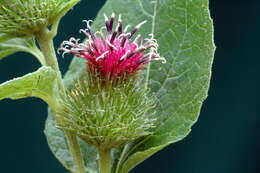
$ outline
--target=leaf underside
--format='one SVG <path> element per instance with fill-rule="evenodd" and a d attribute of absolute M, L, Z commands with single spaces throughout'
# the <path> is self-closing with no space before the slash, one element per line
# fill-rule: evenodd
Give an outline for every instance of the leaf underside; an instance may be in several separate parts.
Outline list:
<path fill-rule="evenodd" d="M 17 99 L 29 97 L 36 97 L 40 98 L 44 100 L 48 103 L 52 103 L 52 100 L 54 96 L 54 92 L 56 76 L 56 73 L 52 68 L 44 66 L 37 70 L 36 72 L 30 73 L 22 77 L 16 78 L 12 80 L 6 82 L 0 85 L 0 100 L 7 98 L 13 99 Z"/>
<path fill-rule="evenodd" d="M 147 0 L 108 0 L 104 6 L 100 11 L 93 25 L 95 31 L 99 30 L 104 24 L 103 14 L 105 13 L 109 15 L 113 12 L 122 16 L 124 26 L 131 23 L 133 28 L 133 26 L 145 20 L 148 22 L 138 31 L 145 39 L 151 32 L 157 40 L 159 45 L 159 53 L 168 60 L 165 65 L 158 62 L 153 63 L 147 69 L 145 73 L 149 78 L 148 85 L 152 92 L 156 94 L 156 100 L 157 104 L 155 117 L 157 118 L 157 126 L 152 135 L 132 143 L 123 148 L 114 150 L 112 166 L 112 172 L 117 173 L 127 173 L 139 163 L 166 146 L 182 139 L 187 136 L 191 129 L 191 127 L 197 120 L 203 102 L 207 96 L 211 74 L 211 69 L 215 47 L 213 41 L 213 27 L 208 8 L 208 0 L 157 0 L 153 1 Z M 97 157 L 97 152 L 84 152 L 90 150 L 91 146 L 85 145 L 81 148 L 85 159 L 86 169 L 92 173 L 98 172 Z M 69 87 L 73 80 L 78 76 L 80 69 L 84 68 L 85 64 L 82 60 L 75 58 L 65 78 L 66 84 Z M 70 154 L 65 157 L 61 156 L 56 153 L 60 145 L 65 145 L 65 139 L 62 144 L 49 145 L 56 156 L 68 168 L 73 170 Z M 49 143 L 51 143 L 52 134 L 50 129 L 50 132 L 46 133 Z M 59 138 L 64 138 L 64 134 L 61 132 L 54 135 Z M 49 125 L 50 116 L 46 124 L 46 131 L 51 128 Z M 70 153 L 69 152 L 67 147 L 66 153 Z M 70 157 L 69 165 L 67 161 Z"/>
<path fill-rule="evenodd" d="M 32 38 L 15 38 L 9 39 L 11 38 L 5 38 L 5 36 L 6 35 L 0 34 L 0 60 L 5 57 L 19 51 L 30 52 L 28 53 L 33 53 L 32 47 L 33 49 L 35 45 L 34 39 Z"/>

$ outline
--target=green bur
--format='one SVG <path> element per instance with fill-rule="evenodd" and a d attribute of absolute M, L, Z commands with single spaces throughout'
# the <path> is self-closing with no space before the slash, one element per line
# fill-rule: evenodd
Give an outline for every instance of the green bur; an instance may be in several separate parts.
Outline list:
<path fill-rule="evenodd" d="M 86 72 L 87 76 L 87 79 L 84 78 L 84 74 L 81 74 L 77 82 L 75 82 L 74 87 L 66 92 L 66 95 L 63 95 L 62 100 L 63 109 L 56 118 L 60 128 L 72 131 L 82 138 L 86 142 L 99 148 L 99 150 L 109 150 L 112 148 L 120 147 L 143 136 L 151 134 L 150 130 L 154 125 L 155 118 L 152 117 L 153 113 L 152 108 L 154 108 L 154 96 L 148 96 L 149 90 L 146 89 L 140 78 L 137 74 L 125 77 L 118 77 L 111 79 L 107 78 L 107 79 L 102 78 L 100 72 L 87 68 Z"/>
<path fill-rule="evenodd" d="M 0 33 L 6 34 L 10 37 L 29 37 L 40 32 L 41 29 L 48 27 L 52 25 L 57 25 L 54 23 L 58 22 L 61 17 L 80 0 L 0 0 Z"/>

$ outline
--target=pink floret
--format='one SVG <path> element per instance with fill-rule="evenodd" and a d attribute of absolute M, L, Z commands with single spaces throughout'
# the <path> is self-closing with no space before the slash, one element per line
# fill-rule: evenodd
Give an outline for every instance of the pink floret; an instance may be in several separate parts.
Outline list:
<path fill-rule="evenodd" d="M 142 62 L 142 59 L 144 55 L 143 53 L 137 53 L 132 56 L 128 59 L 127 56 L 131 54 L 135 50 L 137 46 L 133 43 L 129 44 L 127 40 L 124 47 L 120 47 L 120 40 L 116 38 L 113 45 L 118 49 L 116 50 L 111 47 L 106 43 L 106 46 L 104 46 L 103 41 L 99 38 L 97 38 L 95 43 L 98 51 L 93 51 L 94 55 L 94 56 L 89 53 L 85 53 L 83 56 L 87 61 L 88 66 L 102 72 L 104 76 L 105 77 L 109 75 L 114 77 L 116 74 L 119 78 L 119 76 L 124 75 L 123 74 L 127 76 L 130 74 L 134 74 L 141 70 L 147 62 Z M 105 54 L 102 58 L 96 59 L 101 56 L 107 51 L 109 51 L 109 52 Z M 126 56 L 123 60 L 119 60 L 125 55 Z M 92 50 L 95 50 L 94 47 L 91 47 Z"/>
<path fill-rule="evenodd" d="M 142 22 L 135 27 L 131 32 L 127 32 L 127 27 L 123 32 L 122 26 L 122 22 L 120 14 L 118 20 L 118 24 L 114 32 L 112 32 L 113 25 L 114 21 L 114 14 L 112 14 L 110 22 L 105 14 L 105 21 L 107 32 L 106 36 L 100 31 L 94 33 L 91 28 L 89 22 L 91 21 L 86 21 L 87 25 L 87 29 L 79 31 L 82 32 L 86 35 L 87 39 L 85 43 L 78 43 L 79 39 L 72 38 L 68 41 L 64 41 L 58 51 L 61 50 L 65 52 L 62 54 L 68 53 L 73 54 L 79 57 L 86 59 L 87 61 L 86 63 L 88 67 L 98 71 L 102 73 L 104 78 L 111 77 L 109 78 L 120 77 L 123 75 L 126 77 L 132 74 L 136 74 L 145 67 L 148 63 L 156 60 L 160 60 L 164 63 L 167 61 L 162 57 L 161 57 L 157 51 L 158 46 L 157 41 L 153 38 L 153 34 L 150 38 L 143 39 L 139 34 L 132 42 L 131 39 L 135 33 L 146 21 Z M 146 54 L 143 53 L 147 50 Z M 98 34 L 101 37 L 97 37 Z"/>

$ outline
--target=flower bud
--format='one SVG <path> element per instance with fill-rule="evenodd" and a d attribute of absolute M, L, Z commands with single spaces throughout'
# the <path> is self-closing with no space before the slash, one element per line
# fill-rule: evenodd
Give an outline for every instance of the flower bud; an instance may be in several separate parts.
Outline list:
<path fill-rule="evenodd" d="M 90 68 L 87 68 L 87 78 L 86 80 L 82 74 L 75 84 L 73 89 L 67 91 L 66 95 L 63 96 L 62 100 L 63 110 L 58 114 L 57 121 L 59 127 L 74 132 L 89 144 L 96 146 L 101 149 L 104 150 L 122 146 L 129 142 L 152 133 L 150 131 L 153 126 L 154 119 L 150 116 L 154 115 L 152 109 L 154 106 L 154 100 L 152 96 L 148 97 L 148 90 L 141 84 L 141 80 L 136 77 L 129 77 L 126 79 L 120 78 L 116 81 L 100 78 L 102 74 Z"/>
<path fill-rule="evenodd" d="M 8 35 L 12 37 L 25 37 L 30 36 L 51 25 L 57 20 L 65 14 L 67 10 L 68 10 L 80 0 L 1 0 L 0 5 L 0 32 Z"/>

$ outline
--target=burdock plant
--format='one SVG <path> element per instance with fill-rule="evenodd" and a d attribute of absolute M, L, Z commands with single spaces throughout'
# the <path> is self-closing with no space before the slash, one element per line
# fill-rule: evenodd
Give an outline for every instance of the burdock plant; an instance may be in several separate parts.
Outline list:
<path fill-rule="evenodd" d="M 50 147 L 57 158 L 70 172 L 81 173 L 127 173 L 139 163 L 166 146 L 182 139 L 189 133 L 191 127 L 197 120 L 202 102 L 206 97 L 209 84 L 214 48 L 212 37 L 212 24 L 209 14 L 207 0 L 190 1 L 182 0 L 171 0 L 143 1 L 128 0 L 124 1 L 116 0 L 108 0 L 99 13 L 92 26 L 92 20 L 83 21 L 86 25 L 86 29 L 80 29 L 80 33 L 84 34 L 86 38 L 82 41 L 73 37 L 66 41 L 62 42 L 59 49 L 55 50 L 53 44 L 53 39 L 57 34 L 59 22 L 68 10 L 77 4 L 79 0 L 0 0 L 0 36 L 1 58 L 18 51 L 24 51 L 33 54 L 43 66 L 37 71 L 4 83 L 0 87 L 0 99 L 8 98 L 15 99 L 27 97 L 39 97 L 49 104 L 50 111 L 46 124 L 45 132 Z M 67 75 L 62 79 L 56 57 L 56 51 L 64 56 L 69 53 L 76 56 Z M 134 28 L 126 24 L 134 24 Z M 110 19 L 105 14 L 111 14 Z M 114 12 L 110 11 L 112 5 Z"/>

